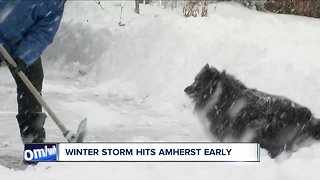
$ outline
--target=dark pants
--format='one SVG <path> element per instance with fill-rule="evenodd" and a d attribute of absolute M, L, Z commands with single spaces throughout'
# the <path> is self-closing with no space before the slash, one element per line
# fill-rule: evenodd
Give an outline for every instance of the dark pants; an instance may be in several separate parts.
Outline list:
<path fill-rule="evenodd" d="M 14 68 L 9 67 L 17 86 L 17 93 L 18 113 L 16 117 L 19 124 L 20 132 L 23 142 L 26 143 L 43 142 L 45 139 L 45 131 L 43 127 L 45 122 L 46 114 L 42 113 L 42 107 L 35 98 L 30 91 L 25 85 L 20 78 L 14 71 Z M 23 71 L 28 78 L 38 91 L 40 94 L 42 90 L 43 78 L 44 77 L 42 63 L 40 57 L 37 61 L 25 70 Z"/>

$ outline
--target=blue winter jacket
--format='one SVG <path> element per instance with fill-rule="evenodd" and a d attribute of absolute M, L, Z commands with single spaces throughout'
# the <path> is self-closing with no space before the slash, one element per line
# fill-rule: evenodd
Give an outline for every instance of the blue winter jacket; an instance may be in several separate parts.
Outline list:
<path fill-rule="evenodd" d="M 65 0 L 0 0 L 0 41 L 12 56 L 15 59 L 19 58 L 25 62 L 28 67 L 35 62 L 40 56 L 46 47 L 51 44 L 58 29 L 63 13 Z M 0 55 L 0 59 L 4 59 L 2 55 Z"/>

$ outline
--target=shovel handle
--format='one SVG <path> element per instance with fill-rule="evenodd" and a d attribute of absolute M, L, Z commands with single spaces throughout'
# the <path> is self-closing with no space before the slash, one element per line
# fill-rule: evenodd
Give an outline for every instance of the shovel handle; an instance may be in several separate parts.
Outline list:
<path fill-rule="evenodd" d="M 64 134 L 66 134 L 68 131 L 55 114 L 46 102 L 42 97 L 41 95 L 33 85 L 27 77 L 22 71 L 20 71 L 17 73 L 18 75 L 27 87 L 37 100 L 44 108 L 62 132 Z M 3 56 L 7 61 L 7 62 L 15 68 L 18 66 L 11 56 L 3 46 L 4 45 L 0 44 L 0 51 Z"/>

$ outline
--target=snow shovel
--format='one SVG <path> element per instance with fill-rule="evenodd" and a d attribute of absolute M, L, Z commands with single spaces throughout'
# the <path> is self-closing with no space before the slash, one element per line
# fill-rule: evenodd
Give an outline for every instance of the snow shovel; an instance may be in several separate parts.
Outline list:
<path fill-rule="evenodd" d="M 32 84 L 30 81 L 22 71 L 19 71 L 17 74 L 28 88 L 37 100 L 44 108 L 59 128 L 68 142 L 83 142 L 83 140 L 86 134 L 86 124 L 87 120 L 85 119 L 81 121 L 78 127 L 77 134 L 73 133 L 66 128 L 51 109 L 40 94 Z M 17 65 L 13 59 L 3 46 L 4 45 L 0 44 L 0 53 L 2 54 L 9 64 L 15 68 L 17 67 Z"/>

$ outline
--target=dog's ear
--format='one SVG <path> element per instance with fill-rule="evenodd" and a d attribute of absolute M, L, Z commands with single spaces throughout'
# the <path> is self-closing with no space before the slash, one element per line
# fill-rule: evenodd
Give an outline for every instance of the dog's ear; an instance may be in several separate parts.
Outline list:
<path fill-rule="evenodd" d="M 214 67 L 209 67 L 209 68 L 205 70 L 207 70 L 214 74 L 220 74 L 221 72 L 217 69 Z"/>
<path fill-rule="evenodd" d="M 223 70 L 220 74 L 221 79 L 225 79 L 227 76 L 227 74 L 225 70 Z"/>

